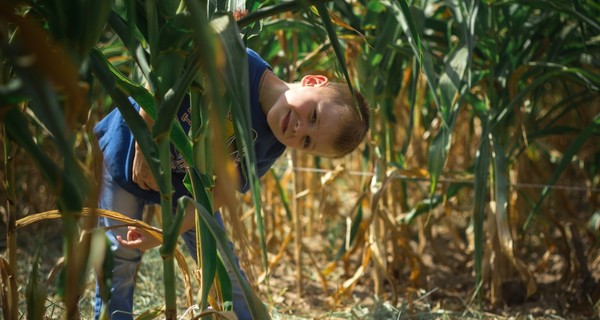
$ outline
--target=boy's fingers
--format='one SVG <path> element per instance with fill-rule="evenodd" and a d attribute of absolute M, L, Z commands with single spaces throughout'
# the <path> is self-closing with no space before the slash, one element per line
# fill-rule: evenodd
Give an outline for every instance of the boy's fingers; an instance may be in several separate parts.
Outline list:
<path fill-rule="evenodd" d="M 151 188 L 152 190 L 157 191 L 158 191 L 158 187 L 156 183 L 153 178 L 150 178 L 147 184 L 147 186 Z"/>
<path fill-rule="evenodd" d="M 138 185 L 141 188 L 146 190 L 144 184 L 142 180 L 138 174 L 134 172 L 133 174 L 132 172 L 132 181 Z"/>
<path fill-rule="evenodd" d="M 138 186 L 144 190 L 150 190 L 158 191 L 158 187 L 154 179 L 151 175 L 149 176 L 141 176 L 137 174 L 133 174 L 132 177 L 132 181 L 137 184 L 138 184 Z"/>
<path fill-rule="evenodd" d="M 138 245 L 142 242 L 139 240 L 124 240 L 121 236 L 117 236 L 117 239 L 118 241 L 123 247 L 131 249 L 140 249 Z"/>
<path fill-rule="evenodd" d="M 142 189 L 147 190 L 151 189 L 151 188 L 148 183 L 147 181 L 143 180 L 138 183 L 138 184 Z"/>
<path fill-rule="evenodd" d="M 127 236 L 128 241 L 136 241 L 140 240 L 141 236 L 142 235 L 138 232 L 134 231 L 129 231 L 127 235 Z"/>
<path fill-rule="evenodd" d="M 126 247 L 128 246 L 128 242 L 121 237 L 122 236 L 117 236 L 117 240 L 122 246 Z"/>

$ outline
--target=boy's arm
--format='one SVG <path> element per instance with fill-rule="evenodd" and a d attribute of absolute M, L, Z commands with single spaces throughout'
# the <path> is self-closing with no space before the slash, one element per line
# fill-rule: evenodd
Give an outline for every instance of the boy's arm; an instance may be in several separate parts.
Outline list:
<path fill-rule="evenodd" d="M 184 218 L 180 232 L 182 234 L 187 231 L 195 227 L 195 208 L 192 204 L 186 208 L 186 212 Z M 217 186 L 213 190 L 213 208 L 215 212 L 222 206 L 223 202 L 223 198 Z"/>
<path fill-rule="evenodd" d="M 158 191 L 158 187 L 149 167 L 146 162 L 144 158 L 136 140 L 135 145 L 135 151 L 132 168 L 132 181 L 140 186 L 139 187 L 145 190 L 150 190 Z M 149 115 L 141 108 L 139 112 L 141 116 L 145 121 L 150 128 L 153 122 Z"/>
<path fill-rule="evenodd" d="M 162 244 L 153 238 L 145 230 L 132 226 L 128 227 L 127 239 L 124 239 L 118 235 L 117 239 L 122 246 L 128 248 L 142 250 L 149 250 Z M 186 208 L 186 210 L 180 233 L 181 234 L 195 227 L 195 207 L 191 205 Z M 215 187 L 213 195 L 213 206 L 216 211 L 223 204 L 223 198 L 218 190 L 220 189 Z"/>

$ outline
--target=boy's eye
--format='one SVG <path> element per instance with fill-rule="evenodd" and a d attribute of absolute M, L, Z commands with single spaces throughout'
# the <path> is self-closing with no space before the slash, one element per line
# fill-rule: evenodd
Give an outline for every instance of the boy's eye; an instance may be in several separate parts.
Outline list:
<path fill-rule="evenodd" d="M 310 145 L 311 139 L 309 136 L 307 136 L 304 138 L 303 145 L 303 149 L 307 149 Z"/>
<path fill-rule="evenodd" d="M 315 109 L 312 114 L 311 117 L 310 122 L 312 123 L 316 123 L 317 117 L 317 113 L 316 109 Z"/>

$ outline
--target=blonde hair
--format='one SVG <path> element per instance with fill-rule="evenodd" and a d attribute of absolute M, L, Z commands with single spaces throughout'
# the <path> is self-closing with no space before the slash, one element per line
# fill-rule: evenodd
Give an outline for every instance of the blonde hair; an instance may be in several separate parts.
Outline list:
<path fill-rule="evenodd" d="M 332 158 L 340 158 L 354 151 L 365 138 L 369 129 L 369 109 L 364 98 L 359 92 L 355 91 L 353 97 L 347 84 L 337 83 L 330 83 L 322 87 L 323 91 L 323 97 L 341 108 L 339 115 L 340 120 L 337 135 L 333 140 L 333 147 L 336 153 Z"/>

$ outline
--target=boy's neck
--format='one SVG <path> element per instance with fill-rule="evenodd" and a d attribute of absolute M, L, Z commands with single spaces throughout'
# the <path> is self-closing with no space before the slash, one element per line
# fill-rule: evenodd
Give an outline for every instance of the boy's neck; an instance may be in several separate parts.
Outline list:
<path fill-rule="evenodd" d="M 259 97 L 259 101 L 261 108 L 266 115 L 275 104 L 281 97 L 287 91 L 297 85 L 299 84 L 294 83 L 288 83 L 278 78 L 272 71 L 266 70 L 261 78 Z"/>

